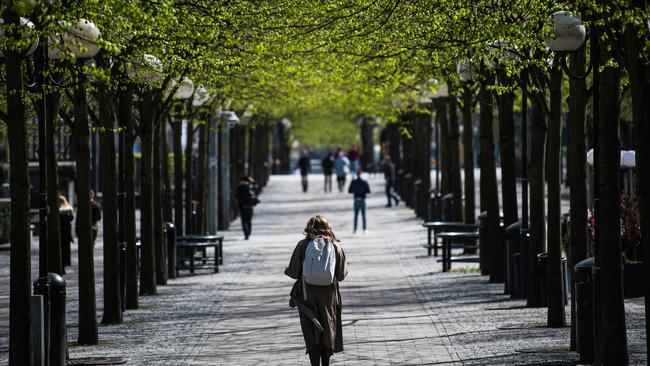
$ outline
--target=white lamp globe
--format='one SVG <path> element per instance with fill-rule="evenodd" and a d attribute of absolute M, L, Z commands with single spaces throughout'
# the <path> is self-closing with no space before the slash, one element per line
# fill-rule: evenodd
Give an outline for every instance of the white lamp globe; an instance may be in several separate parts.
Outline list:
<path fill-rule="evenodd" d="M 585 28 L 582 24 L 581 20 L 567 11 L 560 11 L 553 13 L 551 19 L 553 24 L 551 34 L 550 36 L 545 37 L 544 41 L 549 48 L 550 49 L 557 52 L 572 52 L 577 50 L 584 42 L 586 34 Z"/>
<path fill-rule="evenodd" d="M 39 43 L 38 38 L 32 35 L 31 30 L 33 30 L 35 26 L 32 22 L 25 18 L 21 17 L 20 22 L 22 27 L 27 27 L 28 29 L 24 31 L 21 37 L 23 39 L 31 39 L 31 42 L 25 53 L 26 57 L 34 53 Z M 5 38 L 4 23 L 4 19 L 0 19 L 0 39 Z M 0 50 L 0 57 L 4 57 L 4 54 L 2 50 Z"/>
<path fill-rule="evenodd" d="M 620 164 L 621 168 L 635 168 L 636 166 L 636 160 L 635 151 L 631 150 L 622 150 L 620 154 Z"/>
<path fill-rule="evenodd" d="M 476 80 L 476 74 L 474 69 L 469 61 L 466 60 L 459 63 L 458 62 L 457 68 L 457 72 L 459 76 L 462 81 L 472 81 Z"/>
<path fill-rule="evenodd" d="M 188 99 L 193 95 L 194 91 L 194 85 L 191 79 L 187 77 L 184 77 L 179 81 L 174 80 L 172 84 L 172 89 L 178 85 L 178 86 L 173 96 L 173 99 L 178 100 L 184 100 Z"/>
<path fill-rule="evenodd" d="M 233 127 L 239 123 L 239 118 L 234 111 L 223 111 L 222 114 L 223 119 L 225 122 L 227 127 Z"/>
<path fill-rule="evenodd" d="M 132 80 L 140 82 L 160 82 L 163 77 L 163 64 L 159 59 L 152 55 L 148 54 L 144 54 L 142 60 L 128 64 L 127 69 L 127 76 Z"/>
<path fill-rule="evenodd" d="M 82 19 L 72 26 L 69 31 L 62 35 L 50 36 L 48 40 L 49 44 L 48 49 L 48 55 L 50 59 L 59 60 L 65 57 L 66 51 L 71 53 L 77 58 L 86 59 L 94 57 L 100 51 L 99 41 L 101 37 L 101 33 L 94 23 L 88 20 Z"/>
<path fill-rule="evenodd" d="M 207 88 L 203 87 L 198 87 L 194 92 L 194 98 L 192 102 L 193 107 L 201 107 L 207 105 L 211 101 L 212 97 L 211 93 L 208 92 Z"/>

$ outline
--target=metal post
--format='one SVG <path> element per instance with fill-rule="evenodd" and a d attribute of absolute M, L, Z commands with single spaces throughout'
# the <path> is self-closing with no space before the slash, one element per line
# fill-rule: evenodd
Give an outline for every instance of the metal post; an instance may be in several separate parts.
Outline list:
<path fill-rule="evenodd" d="M 216 234 L 218 226 L 218 161 L 218 131 L 215 125 L 215 117 L 211 115 L 208 119 L 209 137 L 209 151 L 208 155 L 209 175 L 208 200 L 208 234 Z"/>
<path fill-rule="evenodd" d="M 594 20 L 592 27 L 590 38 L 591 46 L 592 68 L 593 72 L 592 79 L 592 88 L 593 92 L 592 107 L 593 125 L 592 134 L 593 151 L 594 211 L 594 242 L 595 266 L 593 269 L 593 285 L 594 309 L 593 313 L 594 319 L 593 325 L 594 337 L 596 340 L 596 362 L 602 359 L 603 344 L 600 335 L 599 327 L 601 318 L 600 309 L 600 302 L 599 275 L 598 270 L 602 259 L 599 253 L 599 228 L 600 220 L 599 213 L 600 209 L 599 204 L 600 191 L 599 182 L 599 146 L 600 130 L 599 126 L 600 114 L 599 104 L 600 100 L 599 86 L 600 74 L 599 70 L 600 62 L 600 50 L 598 28 Z"/>
<path fill-rule="evenodd" d="M 46 121 L 47 117 L 47 95 L 45 89 L 45 77 L 48 67 L 47 61 L 48 55 L 47 46 L 47 38 L 41 36 L 39 50 L 35 55 L 36 75 L 36 80 L 41 98 L 39 102 L 41 111 L 38 126 L 38 146 L 39 168 L 39 277 L 43 277 L 47 276 L 48 249 L 47 246 L 47 210 L 46 191 L 47 153 L 46 145 L 47 125 Z"/>
<path fill-rule="evenodd" d="M 220 212 L 219 229 L 223 230 L 228 229 L 230 221 L 230 148 L 229 144 L 230 138 L 230 132 L 229 128 L 223 124 L 219 127 L 220 131 L 219 147 L 220 151 L 219 158 L 219 189 L 220 205 L 219 210 Z"/>

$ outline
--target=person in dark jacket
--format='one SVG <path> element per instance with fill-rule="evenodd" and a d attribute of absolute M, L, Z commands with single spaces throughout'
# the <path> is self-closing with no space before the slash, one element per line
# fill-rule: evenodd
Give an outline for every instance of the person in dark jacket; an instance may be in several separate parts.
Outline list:
<path fill-rule="evenodd" d="M 351 182 L 349 187 L 348 192 L 354 195 L 354 234 L 357 230 L 358 215 L 360 211 L 362 215 L 362 220 L 364 233 L 368 232 L 367 231 L 366 220 L 366 204 L 365 200 L 367 195 L 371 193 L 369 185 L 367 181 L 362 178 L 362 173 L 361 169 L 357 170 L 357 178 Z"/>
<path fill-rule="evenodd" d="M 383 161 L 383 170 L 385 181 L 385 190 L 388 201 L 386 207 L 392 207 L 392 200 L 394 200 L 396 206 L 399 205 L 399 199 L 394 191 L 395 179 L 396 175 L 395 170 L 395 165 L 391 162 L 391 158 L 389 155 L 385 155 Z"/>
<path fill-rule="evenodd" d="M 298 161 L 298 167 L 296 167 L 300 170 L 302 189 L 303 193 L 306 193 L 308 189 L 308 174 L 311 170 L 311 166 L 310 161 L 308 156 L 309 152 L 305 149 L 302 153 L 301 157 Z"/>
<path fill-rule="evenodd" d="M 334 165 L 335 158 L 333 152 L 329 152 L 327 156 L 322 160 L 322 167 L 325 179 L 324 180 L 324 193 L 332 192 L 332 177 Z"/>
<path fill-rule="evenodd" d="M 253 209 L 257 202 L 256 194 L 253 188 L 254 184 L 254 181 L 251 177 L 243 176 L 239 178 L 239 183 L 236 194 L 242 227 L 245 239 L 248 240 L 252 231 L 252 225 Z"/>

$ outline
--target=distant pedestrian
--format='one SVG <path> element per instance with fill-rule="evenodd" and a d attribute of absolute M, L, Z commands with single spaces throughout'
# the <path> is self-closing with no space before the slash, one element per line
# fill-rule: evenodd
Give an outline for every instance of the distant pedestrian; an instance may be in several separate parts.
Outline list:
<path fill-rule="evenodd" d="M 236 194 L 238 206 L 240 214 L 240 218 L 244 235 L 244 239 L 248 240 L 252 231 L 252 221 L 254 206 L 259 203 L 256 194 L 256 185 L 253 178 L 245 176 L 240 177 Z"/>
<path fill-rule="evenodd" d="M 383 170 L 385 181 L 385 190 L 388 201 L 386 207 L 392 207 L 392 200 L 394 200 L 396 207 L 400 201 L 394 191 L 395 180 L 396 178 L 395 165 L 393 164 L 389 155 L 385 155 L 383 161 Z"/>
<path fill-rule="evenodd" d="M 335 159 L 333 153 L 329 152 L 322 160 L 322 167 L 324 175 L 324 193 L 332 192 L 332 177 Z"/>
<path fill-rule="evenodd" d="M 355 174 L 358 169 L 360 169 L 359 164 L 359 152 L 356 145 L 353 144 L 348 152 L 347 156 L 350 162 L 350 169 L 352 174 Z"/>
<path fill-rule="evenodd" d="M 308 175 L 311 169 L 311 164 L 309 158 L 309 153 L 306 149 L 302 151 L 302 155 L 298 161 L 298 169 L 300 170 L 302 189 L 303 193 L 306 193 L 308 189 Z"/>
<path fill-rule="evenodd" d="M 62 253 L 62 262 L 64 266 L 71 266 L 71 243 L 73 242 L 72 229 L 72 222 L 74 219 L 73 209 L 63 195 L 59 195 L 58 199 L 60 223 L 60 233 Z"/>
<path fill-rule="evenodd" d="M 350 160 L 346 157 L 344 151 L 340 150 L 337 158 L 334 165 L 335 172 L 337 176 L 337 181 L 339 192 L 343 192 L 346 180 L 346 176 L 350 170 Z"/>
<path fill-rule="evenodd" d="M 369 185 L 367 181 L 362 178 L 362 173 L 361 169 L 357 170 L 357 178 L 351 181 L 348 192 L 354 195 L 354 227 L 353 231 L 355 234 L 357 230 L 358 216 L 360 212 L 362 216 L 362 221 L 364 233 L 368 232 L 367 231 L 366 218 L 366 196 L 371 193 Z"/>
<path fill-rule="evenodd" d="M 331 354 L 343 351 L 342 326 L 342 303 L 339 288 L 339 282 L 344 280 L 347 275 L 347 269 L 346 256 L 333 231 L 331 226 L 326 219 L 320 216 L 310 218 L 304 230 L 306 237 L 297 244 L 291 257 L 289 264 L 284 273 L 288 276 L 296 280 L 291 291 L 290 307 L 298 307 L 301 326 L 306 348 L 312 366 L 329 365 Z"/>
<path fill-rule="evenodd" d="M 93 246 L 98 235 L 99 227 L 98 223 L 102 218 L 102 207 L 100 203 L 95 199 L 95 193 L 92 189 L 90 192 L 91 208 L 92 233 L 92 238 Z"/>

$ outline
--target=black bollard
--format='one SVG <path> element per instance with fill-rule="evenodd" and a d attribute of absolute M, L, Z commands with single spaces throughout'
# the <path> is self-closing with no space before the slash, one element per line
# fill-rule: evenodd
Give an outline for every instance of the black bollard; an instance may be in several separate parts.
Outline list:
<path fill-rule="evenodd" d="M 519 277 L 519 266 L 515 266 L 513 258 L 515 254 L 519 252 L 520 248 L 520 234 L 521 222 L 515 222 L 507 227 L 505 231 L 506 241 L 506 266 L 507 272 L 504 293 L 506 294 L 510 294 L 512 298 L 517 298 L 519 291 L 518 286 L 519 282 L 514 279 Z"/>
<path fill-rule="evenodd" d="M 454 213 L 453 209 L 454 201 L 454 197 L 452 193 L 448 193 L 442 198 L 443 202 L 443 221 L 455 221 L 454 218 Z"/>
<path fill-rule="evenodd" d="M 43 296 L 44 314 L 43 322 L 45 338 L 43 341 L 45 352 L 45 364 L 51 366 L 62 366 L 66 365 L 67 350 L 66 349 L 67 344 L 66 313 L 66 283 L 61 275 L 54 273 L 48 273 L 47 277 L 40 277 L 34 284 L 34 294 Z"/>
<path fill-rule="evenodd" d="M 576 344 L 580 363 L 591 364 L 595 358 L 594 310 L 594 304 L 593 293 L 594 285 L 593 270 L 595 267 L 595 258 L 591 257 L 579 262 L 574 266 L 575 284 L 576 308 L 575 321 L 576 319 Z"/>
<path fill-rule="evenodd" d="M 120 282 L 120 290 L 122 306 L 122 311 L 126 311 L 126 277 L 127 273 L 126 258 L 126 242 L 120 242 L 118 246 L 119 248 Z"/>
<path fill-rule="evenodd" d="M 479 263 L 481 275 L 489 275 L 490 257 L 490 250 L 489 246 L 487 242 L 487 227 L 486 229 L 487 212 L 485 211 L 478 216 L 479 224 Z"/>
<path fill-rule="evenodd" d="M 430 204 L 429 212 L 429 216 L 428 221 L 442 221 L 442 211 L 443 207 L 442 196 L 438 190 L 434 188 L 429 191 L 429 206 Z"/>
<path fill-rule="evenodd" d="M 422 182 L 420 179 L 413 181 L 413 208 L 416 214 L 416 216 L 421 217 L 420 206 L 419 199 L 420 189 Z"/>
<path fill-rule="evenodd" d="M 176 257 L 177 259 L 176 250 L 176 236 L 175 227 L 172 223 L 168 222 L 165 225 L 166 240 L 167 246 L 167 271 L 169 279 L 176 279 Z"/>

